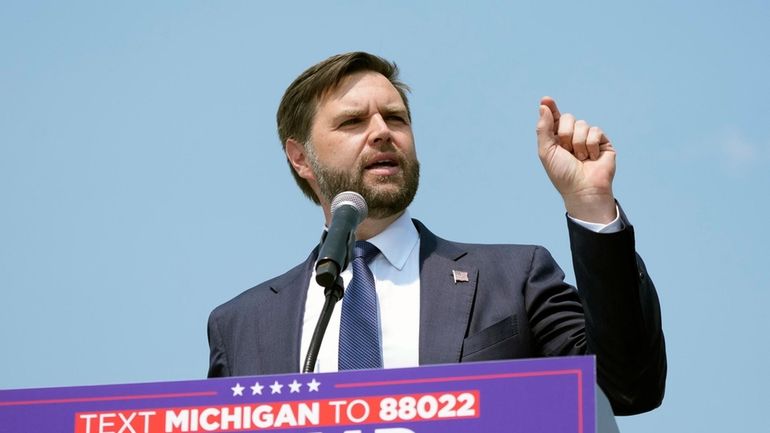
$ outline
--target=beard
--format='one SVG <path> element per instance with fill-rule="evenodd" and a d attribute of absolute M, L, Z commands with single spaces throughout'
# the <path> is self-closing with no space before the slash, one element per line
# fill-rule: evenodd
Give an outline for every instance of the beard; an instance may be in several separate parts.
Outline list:
<path fill-rule="evenodd" d="M 398 164 L 401 169 L 397 175 L 391 176 L 377 176 L 371 181 L 367 183 L 364 178 L 366 171 L 362 161 L 350 170 L 340 170 L 325 166 L 320 163 L 314 151 L 312 143 L 308 142 L 305 146 L 307 150 L 308 159 L 319 186 L 320 193 L 327 203 L 331 203 L 334 197 L 341 192 L 352 191 L 359 193 L 366 201 L 368 208 L 368 217 L 375 219 L 387 218 L 403 211 L 413 200 L 417 192 L 419 181 L 419 163 L 416 159 L 409 159 L 398 153 Z"/>

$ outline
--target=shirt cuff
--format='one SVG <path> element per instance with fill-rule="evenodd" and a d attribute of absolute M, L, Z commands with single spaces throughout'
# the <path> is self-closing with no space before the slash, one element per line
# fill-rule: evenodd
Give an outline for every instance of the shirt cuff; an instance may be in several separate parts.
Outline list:
<path fill-rule="evenodd" d="M 568 215 L 568 218 L 577 224 L 593 232 L 606 234 L 615 233 L 621 231 L 626 227 L 621 217 L 621 212 L 616 204 L 616 218 L 608 224 L 594 223 L 574 218 Z"/>

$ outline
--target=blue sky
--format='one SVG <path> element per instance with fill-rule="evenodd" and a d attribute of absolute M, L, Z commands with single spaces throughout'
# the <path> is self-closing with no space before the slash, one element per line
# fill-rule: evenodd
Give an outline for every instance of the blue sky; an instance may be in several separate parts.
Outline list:
<path fill-rule="evenodd" d="M 537 161 L 534 131 L 539 96 L 554 95 L 562 109 L 603 127 L 619 152 L 615 191 L 635 226 L 639 248 L 661 295 L 670 368 L 665 404 L 653 413 L 619 420 L 622 431 L 766 431 L 770 425 L 765 414 L 770 383 L 767 313 L 767 189 L 770 184 L 770 142 L 764 125 L 770 115 L 768 4 L 762 1 L 602 2 L 393 2 L 166 2 L 4 1 L 0 6 L 0 303 L 0 389 L 203 378 L 207 368 L 206 319 L 211 308 L 303 259 L 318 239 L 322 223 L 320 211 L 300 195 L 285 164 L 275 130 L 275 111 L 284 88 L 306 67 L 339 51 L 366 50 L 396 61 L 410 87 L 417 148 L 422 167 L 421 188 L 410 211 L 444 238 L 472 242 L 545 244 L 573 279 L 562 205 Z"/>

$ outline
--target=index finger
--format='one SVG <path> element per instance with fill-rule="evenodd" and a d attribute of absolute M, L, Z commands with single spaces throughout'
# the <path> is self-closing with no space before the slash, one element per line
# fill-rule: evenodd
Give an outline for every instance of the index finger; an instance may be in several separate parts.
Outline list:
<path fill-rule="evenodd" d="M 558 121 L 561 116 L 560 112 L 557 106 L 556 102 L 552 97 L 548 96 L 541 97 L 540 104 L 544 105 L 549 108 L 555 121 Z"/>

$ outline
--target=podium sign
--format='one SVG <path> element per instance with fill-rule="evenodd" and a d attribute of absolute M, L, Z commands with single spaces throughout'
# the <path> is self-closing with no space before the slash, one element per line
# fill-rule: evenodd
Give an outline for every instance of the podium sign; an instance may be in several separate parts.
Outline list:
<path fill-rule="evenodd" d="M 593 433 L 595 429 L 595 362 L 593 357 L 566 357 L 432 366 L 403 369 L 369 370 L 334 373 L 270 375 L 174 382 L 0 391 L 0 433 L 184 433 L 262 431 L 318 433 L 383 433 L 558 432 Z"/>

